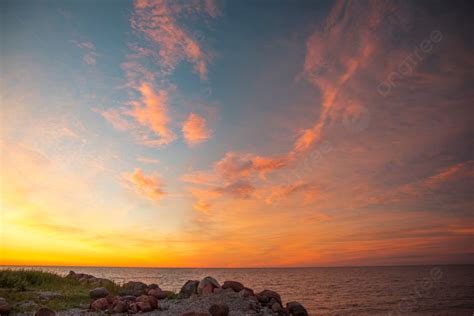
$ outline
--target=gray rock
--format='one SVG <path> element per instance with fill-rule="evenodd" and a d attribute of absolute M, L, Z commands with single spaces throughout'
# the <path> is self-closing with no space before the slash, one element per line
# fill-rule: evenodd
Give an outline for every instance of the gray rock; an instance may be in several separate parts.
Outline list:
<path fill-rule="evenodd" d="M 102 287 L 101 288 L 97 288 L 90 290 L 89 294 L 90 298 L 94 299 L 103 298 L 109 295 L 109 293 L 107 289 Z"/>
<path fill-rule="evenodd" d="M 281 303 L 279 304 L 282 305 L 282 303 L 280 295 L 276 292 L 271 290 L 264 290 L 259 293 L 256 296 L 259 302 L 266 305 L 271 303 L 272 304 L 275 302 Z"/>
<path fill-rule="evenodd" d="M 210 285 L 214 288 L 219 288 L 220 286 L 220 284 L 213 278 L 209 276 L 207 276 L 199 282 L 198 289 L 198 294 L 201 294 L 203 289 L 207 286 Z"/>
<path fill-rule="evenodd" d="M 148 287 L 145 283 L 141 282 L 133 281 L 131 281 L 126 283 L 122 286 L 122 290 L 120 292 L 121 295 L 130 295 L 137 296 L 137 297 L 146 293 Z"/>
<path fill-rule="evenodd" d="M 197 290 L 199 283 L 199 281 L 195 280 L 188 280 L 183 286 L 180 291 L 178 295 L 178 298 L 182 299 L 191 297 L 193 294 L 197 294 Z"/>

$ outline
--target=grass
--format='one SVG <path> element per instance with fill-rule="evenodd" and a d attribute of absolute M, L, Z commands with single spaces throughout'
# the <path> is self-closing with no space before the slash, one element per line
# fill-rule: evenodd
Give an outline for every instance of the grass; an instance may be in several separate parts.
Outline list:
<path fill-rule="evenodd" d="M 15 311 L 28 311 L 31 307 L 20 308 L 17 304 L 23 302 L 30 301 L 34 302 L 40 306 L 45 306 L 57 310 L 61 310 L 73 308 L 82 308 L 87 307 L 90 302 L 89 293 L 90 289 L 97 287 L 100 285 L 83 283 L 73 278 L 66 278 L 60 275 L 54 273 L 34 270 L 0 270 L 0 297 L 4 297 L 8 303 L 15 307 Z M 104 285 L 111 294 L 117 294 L 119 290 L 119 286 L 113 283 Z M 52 292 L 58 295 L 45 301 L 40 299 L 42 292 Z"/>

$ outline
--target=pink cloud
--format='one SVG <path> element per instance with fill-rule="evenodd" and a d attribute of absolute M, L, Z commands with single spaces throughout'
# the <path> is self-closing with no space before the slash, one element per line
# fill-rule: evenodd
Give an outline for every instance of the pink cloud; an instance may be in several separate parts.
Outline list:
<path fill-rule="evenodd" d="M 207 128 L 206 124 L 206 120 L 202 117 L 194 113 L 191 113 L 183 124 L 182 129 L 183 135 L 187 144 L 191 146 L 201 143 L 207 140 L 211 137 L 211 131 Z"/>

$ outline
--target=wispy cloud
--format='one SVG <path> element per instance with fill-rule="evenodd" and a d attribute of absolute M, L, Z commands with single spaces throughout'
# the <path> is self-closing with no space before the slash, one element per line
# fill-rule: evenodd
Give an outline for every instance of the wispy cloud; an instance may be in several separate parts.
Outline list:
<path fill-rule="evenodd" d="M 148 176 L 144 174 L 142 170 L 137 168 L 131 173 L 124 173 L 123 176 L 128 187 L 132 189 L 137 193 L 142 196 L 146 197 L 154 202 L 158 203 L 166 193 L 165 193 L 163 189 L 164 185 L 157 175 L 152 175 Z"/>
<path fill-rule="evenodd" d="M 88 65 L 95 65 L 97 61 L 97 58 L 99 55 L 96 51 L 95 45 L 92 42 L 88 41 L 72 41 L 76 46 L 82 50 L 83 54 L 83 62 Z"/>

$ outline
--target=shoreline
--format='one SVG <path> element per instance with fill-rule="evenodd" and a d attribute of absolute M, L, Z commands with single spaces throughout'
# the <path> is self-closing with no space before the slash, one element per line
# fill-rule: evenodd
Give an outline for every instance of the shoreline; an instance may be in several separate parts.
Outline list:
<path fill-rule="evenodd" d="M 229 280 L 221 284 L 210 275 L 200 280 L 189 280 L 183 285 L 178 293 L 161 289 L 158 284 L 147 284 L 137 281 L 130 281 L 120 285 L 109 279 L 99 278 L 89 274 L 71 272 L 66 276 L 60 276 L 53 273 L 29 270 L 19 271 L 0 271 L 5 276 L 11 275 L 28 279 L 28 276 L 42 277 L 52 279 L 62 291 L 50 291 L 51 286 L 38 287 L 30 289 L 26 285 L 22 288 L 1 290 L 0 295 L 0 315 L 33 315 L 42 316 L 65 315 L 91 315 L 110 314 L 115 315 L 134 314 L 172 316 L 176 315 L 187 316 L 225 316 L 229 315 L 238 316 L 251 315 L 260 316 L 309 316 L 308 312 L 303 305 L 297 302 L 283 302 L 280 295 L 276 292 L 269 289 L 256 293 L 239 282 Z M 55 304 L 63 303 L 70 300 L 70 304 L 60 305 L 64 308 L 54 308 Z M 29 299 L 21 299 L 15 296 L 27 295 Z M 8 294 L 8 298 L 1 298 L 3 294 Z M 80 300 L 75 300 L 80 293 Z M 78 291 L 73 293 L 72 288 Z"/>

